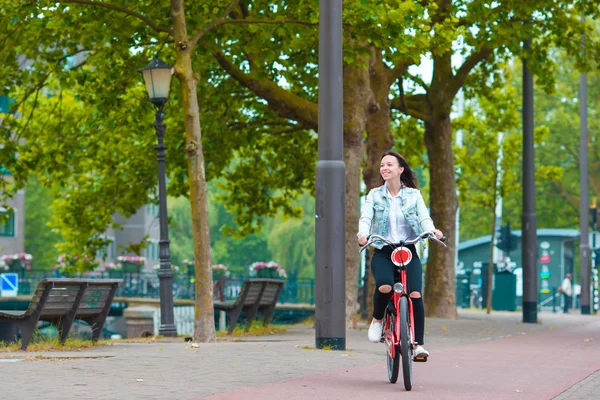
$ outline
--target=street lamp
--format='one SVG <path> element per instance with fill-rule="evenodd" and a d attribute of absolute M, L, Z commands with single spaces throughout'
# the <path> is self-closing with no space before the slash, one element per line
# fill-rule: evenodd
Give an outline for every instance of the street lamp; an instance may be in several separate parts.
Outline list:
<path fill-rule="evenodd" d="M 161 322 L 158 334 L 169 337 L 177 337 L 177 332 L 174 322 L 173 303 L 173 273 L 171 267 L 168 231 L 165 167 L 165 153 L 166 147 L 163 142 L 165 130 L 163 107 L 168 99 L 172 72 L 172 68 L 156 56 L 149 64 L 139 70 L 143 75 L 150 101 L 156 108 L 154 128 L 155 127 L 158 143 L 154 148 L 157 152 L 158 164 L 159 206 L 160 239 L 159 243 L 160 253 L 160 267 L 158 274 L 160 285 L 160 298 Z"/>

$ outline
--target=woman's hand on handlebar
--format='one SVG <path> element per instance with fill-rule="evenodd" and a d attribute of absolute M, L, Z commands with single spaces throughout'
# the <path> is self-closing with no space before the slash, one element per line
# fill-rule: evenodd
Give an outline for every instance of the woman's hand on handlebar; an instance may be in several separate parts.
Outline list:
<path fill-rule="evenodd" d="M 438 240 L 442 240 L 442 239 L 444 236 L 441 230 L 437 229 L 436 228 L 433 232 Z"/>
<path fill-rule="evenodd" d="M 360 245 L 362 246 L 366 246 L 364 245 L 367 244 L 368 240 L 368 236 L 361 236 L 358 240 Z"/>

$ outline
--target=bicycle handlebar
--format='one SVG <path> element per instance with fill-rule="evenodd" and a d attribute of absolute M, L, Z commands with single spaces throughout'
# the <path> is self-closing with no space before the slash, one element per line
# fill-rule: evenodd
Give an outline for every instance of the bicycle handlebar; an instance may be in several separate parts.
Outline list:
<path fill-rule="evenodd" d="M 367 243 L 361 247 L 360 252 L 364 250 L 369 246 L 376 240 L 380 240 L 389 245 L 396 247 L 414 244 L 423 239 L 429 239 L 441 244 L 445 247 L 447 247 L 444 241 L 446 241 L 446 236 L 442 237 L 441 240 L 436 237 L 433 231 L 427 231 L 416 237 L 412 239 L 403 240 L 398 243 L 394 243 L 388 240 L 381 235 L 373 234 L 369 235 Z"/>

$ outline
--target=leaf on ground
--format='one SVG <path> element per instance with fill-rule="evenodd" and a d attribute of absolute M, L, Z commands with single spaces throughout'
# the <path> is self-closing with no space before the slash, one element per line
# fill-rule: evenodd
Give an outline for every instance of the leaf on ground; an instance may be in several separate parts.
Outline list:
<path fill-rule="evenodd" d="M 593 338 L 586 338 L 585 337 L 584 342 L 592 342 L 593 340 Z"/>
<path fill-rule="evenodd" d="M 443 327 L 440 329 L 444 332 L 446 332 L 448 330 L 447 327 Z"/>
<path fill-rule="evenodd" d="M 143 382 L 143 379 L 138 379 L 140 378 L 136 379 L 136 382 Z"/>

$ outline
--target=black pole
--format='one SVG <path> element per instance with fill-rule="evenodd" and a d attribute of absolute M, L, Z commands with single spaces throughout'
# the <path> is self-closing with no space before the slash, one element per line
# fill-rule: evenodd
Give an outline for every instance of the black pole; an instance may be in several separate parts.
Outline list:
<path fill-rule="evenodd" d="M 593 280 L 591 298 L 592 296 L 592 308 L 591 313 L 598 313 L 599 301 L 600 303 L 599 294 L 600 296 L 598 285 L 598 270 L 600 259 L 598 252 L 596 240 L 597 224 L 597 213 L 596 198 L 593 198 L 592 204 L 592 208 L 590 208 L 590 212 L 592 219 L 591 225 L 593 233 L 592 238 L 592 246 L 591 250 L 592 264 L 592 276 Z"/>
<path fill-rule="evenodd" d="M 588 140 L 587 121 L 587 77 L 586 73 L 580 73 L 580 80 L 579 100 L 580 108 L 580 276 L 581 294 L 580 296 L 581 314 L 585 315 L 589 315 L 591 311 L 590 304 L 590 280 L 591 276 L 590 263 L 589 230 L 589 201 L 588 178 L 588 153 L 587 144 Z M 585 51 L 585 36 L 582 43 L 582 51 Z"/>
<path fill-rule="evenodd" d="M 533 78 L 527 66 L 527 61 L 524 57 L 523 64 L 523 189 L 522 237 L 523 296 L 523 323 L 537 323 L 537 294 L 538 290 L 537 271 L 537 249 L 535 199 L 534 160 L 534 139 Z M 531 47 L 531 40 L 524 40 L 524 50 L 529 56 Z"/>
<path fill-rule="evenodd" d="M 155 116 L 156 119 L 154 124 L 158 141 L 158 145 L 154 146 L 157 152 L 158 164 L 159 204 L 160 239 L 159 243 L 160 259 L 160 267 L 158 274 L 160 285 L 160 297 L 161 323 L 159 329 L 159 334 L 168 337 L 176 337 L 177 333 L 174 320 L 173 282 L 172 284 L 173 275 L 170 258 L 170 244 L 168 236 L 167 202 L 166 191 L 165 162 L 166 157 L 165 154 L 166 147 L 163 142 L 165 133 L 165 125 L 163 122 L 164 115 L 161 107 L 157 109 Z"/>
<path fill-rule="evenodd" d="M 330 348 L 336 350 L 345 350 L 345 187 L 345 166 L 343 158 L 342 49 L 342 0 L 320 0 L 319 41 L 319 84 L 318 159 L 316 170 L 316 306 L 315 314 L 316 322 L 316 348 Z"/>

